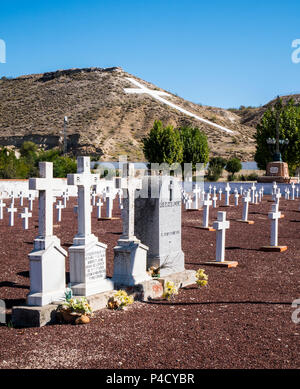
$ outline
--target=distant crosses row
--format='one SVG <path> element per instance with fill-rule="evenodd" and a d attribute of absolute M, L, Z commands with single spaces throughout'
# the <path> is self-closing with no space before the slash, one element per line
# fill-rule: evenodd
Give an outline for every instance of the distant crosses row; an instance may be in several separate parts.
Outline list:
<path fill-rule="evenodd" d="M 194 211 L 202 209 L 203 204 L 207 193 L 196 184 L 191 194 L 187 193 L 182 188 L 182 198 L 186 211 Z M 239 202 L 239 196 L 245 196 L 250 190 L 250 200 L 252 204 L 258 204 L 262 201 L 264 194 L 264 188 L 262 187 L 257 191 L 254 182 L 250 189 L 244 191 L 244 187 L 240 185 L 240 188 L 235 188 L 233 192 L 234 195 L 234 205 L 238 206 Z M 211 197 L 212 203 L 213 208 L 217 208 L 217 201 L 222 202 L 222 197 L 223 191 L 221 186 L 218 191 L 216 186 L 211 186 L 210 184 L 209 188 L 208 193 Z M 225 203 L 222 207 L 229 207 L 233 206 L 233 204 L 230 204 L 230 197 L 232 193 L 232 189 L 228 182 L 224 190 L 225 194 Z"/>

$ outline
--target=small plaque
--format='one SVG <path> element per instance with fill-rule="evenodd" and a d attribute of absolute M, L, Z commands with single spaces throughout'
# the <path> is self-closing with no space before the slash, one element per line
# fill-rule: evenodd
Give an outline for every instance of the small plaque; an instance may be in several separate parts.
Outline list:
<path fill-rule="evenodd" d="M 278 167 L 274 166 L 272 167 L 270 167 L 270 173 L 273 174 L 277 174 L 278 172 Z"/>

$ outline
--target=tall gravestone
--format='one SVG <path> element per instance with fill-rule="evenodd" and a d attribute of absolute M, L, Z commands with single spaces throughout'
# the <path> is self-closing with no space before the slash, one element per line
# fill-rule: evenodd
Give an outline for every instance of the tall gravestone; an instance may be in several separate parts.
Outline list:
<path fill-rule="evenodd" d="M 184 254 L 181 247 L 181 195 L 180 186 L 175 178 L 167 176 L 145 176 L 142 181 L 142 189 L 139 196 L 135 201 L 135 206 L 136 210 L 135 217 L 135 232 L 137 237 L 145 244 L 149 247 L 147 262 L 148 269 L 152 266 L 156 267 L 161 267 L 160 274 L 162 276 L 183 271 L 184 269 Z"/>
<path fill-rule="evenodd" d="M 78 206 L 77 210 L 78 218 L 78 231 L 73 240 L 73 245 L 69 248 L 70 264 L 70 281 L 72 290 L 74 295 L 87 296 L 113 289 L 113 284 L 110 280 L 106 278 L 106 251 L 107 245 L 98 241 L 98 238 L 91 232 L 91 215 L 92 207 L 90 201 L 90 190 L 93 185 L 97 184 L 99 177 L 95 174 L 91 174 L 90 169 L 90 157 L 77 157 L 77 174 L 68 174 L 68 185 L 78 185 Z"/>

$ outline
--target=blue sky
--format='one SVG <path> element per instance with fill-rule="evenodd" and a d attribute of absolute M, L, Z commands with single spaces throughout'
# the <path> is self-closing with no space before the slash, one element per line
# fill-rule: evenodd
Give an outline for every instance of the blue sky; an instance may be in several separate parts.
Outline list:
<path fill-rule="evenodd" d="M 300 65 L 292 62 L 292 41 L 300 38 L 300 0 L 270 1 L 246 0 L 238 1 L 162 0 L 135 0 L 93 1 L 89 0 L 39 1 L 0 1 L 0 38 L 6 42 L 6 64 L 0 63 L 0 77 L 44 72 L 67 68 L 96 66 L 101 67 L 120 66 L 125 70 L 193 102 L 223 107 L 233 107 L 264 104 L 277 95 L 300 92 Z"/>

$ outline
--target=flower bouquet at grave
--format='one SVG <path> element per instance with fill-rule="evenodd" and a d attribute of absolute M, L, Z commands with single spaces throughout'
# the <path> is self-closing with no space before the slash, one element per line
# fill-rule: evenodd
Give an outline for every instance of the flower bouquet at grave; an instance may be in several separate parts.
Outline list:
<path fill-rule="evenodd" d="M 196 282 L 199 288 L 203 286 L 207 286 L 208 282 L 208 276 L 203 269 L 198 269 L 198 270 L 195 275 L 196 277 Z"/>
<path fill-rule="evenodd" d="M 165 284 L 164 288 L 163 297 L 164 298 L 168 300 L 170 300 L 175 297 L 178 293 L 178 289 L 175 285 L 175 283 L 171 281 L 167 281 Z"/>
<path fill-rule="evenodd" d="M 148 269 L 148 273 L 151 277 L 156 278 L 160 278 L 160 270 L 163 269 L 168 268 L 172 268 L 172 266 L 167 262 L 168 258 L 167 258 L 165 262 L 160 266 L 157 267 L 153 266 L 152 266 Z"/>
<path fill-rule="evenodd" d="M 92 315 L 92 309 L 86 298 L 84 297 L 76 299 L 77 298 L 73 298 L 71 290 L 67 290 L 65 296 L 65 300 L 57 309 L 57 311 L 60 315 L 63 320 L 68 323 L 82 324 L 86 324 L 90 322 L 90 318 Z"/>
<path fill-rule="evenodd" d="M 133 296 L 129 296 L 126 291 L 122 290 L 118 290 L 113 296 L 109 298 L 107 305 L 107 306 L 109 309 L 118 310 L 125 310 L 123 309 L 134 302 L 134 300 Z"/>

